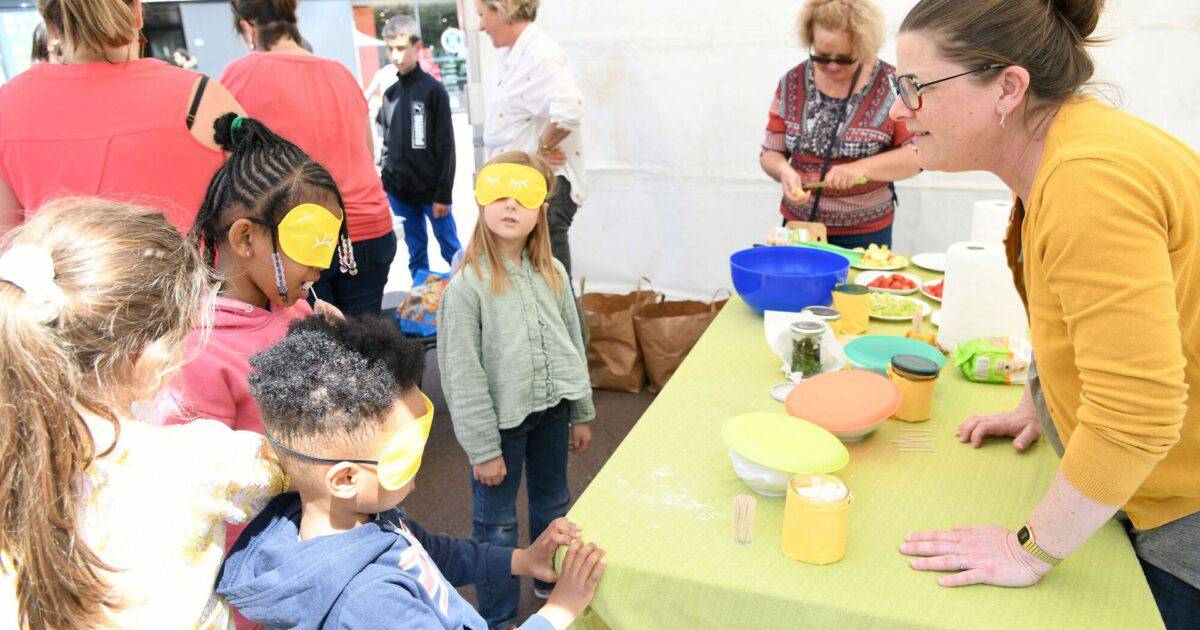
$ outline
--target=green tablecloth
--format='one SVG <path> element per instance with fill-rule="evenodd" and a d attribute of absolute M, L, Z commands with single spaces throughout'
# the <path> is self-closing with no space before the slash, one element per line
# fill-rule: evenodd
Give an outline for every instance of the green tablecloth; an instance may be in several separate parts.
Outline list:
<path fill-rule="evenodd" d="M 585 536 L 608 549 L 608 567 L 591 609 L 576 626 L 603 628 L 814 627 L 1077 628 L 1159 628 L 1163 626 L 1129 541 L 1119 524 L 1111 522 L 1036 587 L 1021 589 L 975 586 L 949 590 L 936 585 L 938 574 L 912 571 L 898 549 L 907 532 L 988 523 L 1018 528 L 1044 493 L 1056 469 L 1058 459 L 1043 439 L 1022 455 L 1014 451 L 1009 440 L 992 440 L 977 450 L 958 443 L 953 430 L 970 415 L 1011 409 L 1022 395 L 1019 387 L 970 383 L 948 365 L 937 387 L 933 420 L 917 426 L 890 420 L 862 443 L 848 445 L 851 463 L 837 474 L 853 491 L 845 560 L 823 567 L 793 561 L 779 551 L 784 499 L 756 496 L 734 473 L 718 430 L 726 419 L 747 412 L 784 410 L 769 394 L 770 385 L 783 381 L 778 359 L 766 345 L 761 317 L 735 297 L 718 317 L 675 376 L 572 508 L 569 516 L 581 525 Z M 741 547 L 732 541 L 732 499 L 737 494 L 755 495 L 758 504 L 754 543 Z M 933 429 L 937 444 L 933 453 L 900 453 L 890 444 L 903 427 Z M 904 325 L 873 325 L 872 333 L 903 334 Z"/>

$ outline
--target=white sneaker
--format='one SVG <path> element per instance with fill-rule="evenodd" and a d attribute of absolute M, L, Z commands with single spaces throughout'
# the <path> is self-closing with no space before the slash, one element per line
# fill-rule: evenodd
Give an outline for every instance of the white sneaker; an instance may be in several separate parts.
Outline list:
<path fill-rule="evenodd" d="M 551 590 L 546 590 L 534 587 L 534 595 L 539 599 L 544 600 L 548 600 L 551 594 Z"/>

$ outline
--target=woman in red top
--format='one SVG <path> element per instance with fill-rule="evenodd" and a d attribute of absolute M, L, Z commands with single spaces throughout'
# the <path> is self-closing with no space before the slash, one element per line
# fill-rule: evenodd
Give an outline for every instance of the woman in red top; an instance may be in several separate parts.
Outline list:
<path fill-rule="evenodd" d="M 242 108 L 222 86 L 201 76 L 153 59 L 139 59 L 139 31 L 142 26 L 141 0 L 39 0 L 39 7 L 51 40 L 62 42 L 57 64 L 36 64 L 0 88 L 0 234 L 21 223 L 45 202 L 64 195 L 87 195 L 132 202 L 162 210 L 174 225 L 184 231 L 191 227 L 210 179 L 224 159 L 214 140 L 213 122 L 223 112 L 242 113 Z"/>
<path fill-rule="evenodd" d="M 887 79 L 896 69 L 875 57 L 884 39 L 883 13 L 868 0 L 807 0 L 797 22 L 801 43 L 810 49 L 810 59 L 788 72 L 779 83 L 772 105 L 760 162 L 764 171 L 782 185 L 781 212 L 785 219 L 825 223 L 831 243 L 847 247 L 890 245 L 895 203 L 890 183 L 919 173 L 915 151 L 908 145 L 911 135 L 903 125 L 887 116 L 894 98 Z M 823 190 L 807 194 L 802 185 L 819 181 L 828 183 Z"/>
<path fill-rule="evenodd" d="M 228 65 L 221 80 L 246 108 L 247 113 L 296 145 L 331 172 L 340 189 L 358 270 L 356 275 L 342 274 L 335 268 L 326 271 L 313 289 L 318 298 L 333 303 L 348 315 L 380 311 L 388 273 L 397 248 L 389 206 L 374 161 L 374 150 L 367 103 L 354 76 L 339 62 L 316 56 L 301 47 L 296 15 L 297 0 L 235 0 L 231 3 L 238 29 L 252 53 Z"/>

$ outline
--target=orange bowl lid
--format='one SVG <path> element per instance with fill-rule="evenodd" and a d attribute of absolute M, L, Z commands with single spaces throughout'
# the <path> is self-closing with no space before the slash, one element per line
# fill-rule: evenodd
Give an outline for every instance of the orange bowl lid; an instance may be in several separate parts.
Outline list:
<path fill-rule="evenodd" d="M 788 414 L 814 423 L 832 431 L 850 431 L 871 426 L 891 416 L 901 405 L 901 392 L 888 378 L 872 372 L 859 370 L 846 370 L 820 374 L 797 385 L 788 395 L 785 404 Z"/>

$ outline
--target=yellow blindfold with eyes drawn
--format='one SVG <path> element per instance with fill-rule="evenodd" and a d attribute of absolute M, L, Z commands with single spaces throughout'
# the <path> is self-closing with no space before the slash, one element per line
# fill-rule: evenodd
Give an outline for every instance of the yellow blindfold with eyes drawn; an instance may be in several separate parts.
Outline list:
<path fill-rule="evenodd" d="M 298 264 L 321 269 L 328 269 L 331 265 L 340 233 L 342 221 L 324 207 L 316 204 L 306 203 L 297 206 L 288 212 L 277 226 L 277 230 L 280 247 L 286 255 Z"/>
<path fill-rule="evenodd" d="M 422 394 L 426 407 L 425 414 L 403 425 L 390 439 L 379 461 L 378 474 L 381 486 L 389 490 L 398 490 L 414 479 L 422 463 L 423 453 L 431 428 L 434 412 L 433 404 Z"/>
<path fill-rule="evenodd" d="M 481 206 L 489 204 L 499 199 L 512 198 L 529 210 L 538 210 L 543 204 L 547 196 L 547 184 L 545 176 L 537 170 L 529 166 L 509 163 L 490 164 L 480 171 L 475 184 L 476 200 Z"/>

